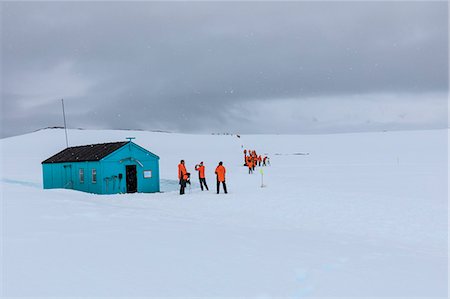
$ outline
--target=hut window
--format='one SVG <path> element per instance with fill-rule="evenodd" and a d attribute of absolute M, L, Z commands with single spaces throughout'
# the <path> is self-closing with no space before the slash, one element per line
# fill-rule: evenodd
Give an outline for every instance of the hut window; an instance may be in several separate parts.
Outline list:
<path fill-rule="evenodd" d="M 96 169 L 92 169 L 92 183 L 96 183 L 97 182 Z"/>
<path fill-rule="evenodd" d="M 152 171 L 150 170 L 144 170 L 144 178 L 152 178 Z"/>
<path fill-rule="evenodd" d="M 85 169 L 81 168 L 79 170 L 79 181 L 80 183 L 84 183 L 84 170 Z"/>

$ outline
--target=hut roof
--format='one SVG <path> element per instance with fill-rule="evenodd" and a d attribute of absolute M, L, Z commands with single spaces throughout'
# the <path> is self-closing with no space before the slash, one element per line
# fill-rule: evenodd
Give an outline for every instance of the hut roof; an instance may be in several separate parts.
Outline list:
<path fill-rule="evenodd" d="M 125 145 L 129 143 L 129 140 L 124 142 L 105 143 L 99 144 L 94 144 L 82 146 L 69 147 L 42 162 L 42 164 L 49 163 L 79 162 L 88 161 L 98 161 L 117 150 Z"/>

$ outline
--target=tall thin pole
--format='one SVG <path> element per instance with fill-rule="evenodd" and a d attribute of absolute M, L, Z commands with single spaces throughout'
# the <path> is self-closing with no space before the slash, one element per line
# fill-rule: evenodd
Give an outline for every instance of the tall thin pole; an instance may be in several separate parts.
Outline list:
<path fill-rule="evenodd" d="M 65 116 L 64 101 L 65 100 L 61 99 L 62 103 L 63 114 L 64 124 L 65 131 L 66 145 L 67 149 L 69 147 L 68 144 L 68 138 L 67 131 L 66 120 Z"/>

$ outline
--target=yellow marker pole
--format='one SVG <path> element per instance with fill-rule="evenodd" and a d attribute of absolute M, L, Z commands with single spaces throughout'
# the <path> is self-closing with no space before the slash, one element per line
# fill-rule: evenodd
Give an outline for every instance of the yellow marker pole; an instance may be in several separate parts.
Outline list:
<path fill-rule="evenodd" d="M 260 168 L 261 180 L 261 188 L 265 187 L 264 186 L 263 181 L 263 173 L 264 175 L 263 170 L 264 169 Z"/>

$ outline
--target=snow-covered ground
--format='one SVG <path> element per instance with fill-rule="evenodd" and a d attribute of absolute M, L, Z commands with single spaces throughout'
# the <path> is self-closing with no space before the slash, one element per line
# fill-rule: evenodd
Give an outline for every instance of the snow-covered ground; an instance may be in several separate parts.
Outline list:
<path fill-rule="evenodd" d="M 41 162 L 65 147 L 64 130 L 52 129 L 1 140 L 2 240 L 2 296 L 7 297 L 169 297 L 277 297 L 290 298 L 313 297 L 448 297 L 448 163 L 448 130 L 323 135 L 254 135 L 250 136 L 202 135 L 124 131 L 69 130 L 69 141 L 72 146 L 125 140 L 128 136 L 136 137 L 135 142 L 160 156 L 162 194 L 95 195 L 63 189 L 42 190 Z M 178 195 L 177 165 L 182 158 L 192 173 L 195 164 L 204 160 L 210 192 L 201 192 L 194 174 L 192 188 L 183 196 Z M 265 188 L 261 188 L 261 176 L 259 171 L 250 176 L 243 166 L 243 147 L 269 154 L 272 166 L 263 168 Z M 227 170 L 228 194 L 215 194 L 214 167 L 222 160 Z"/>

